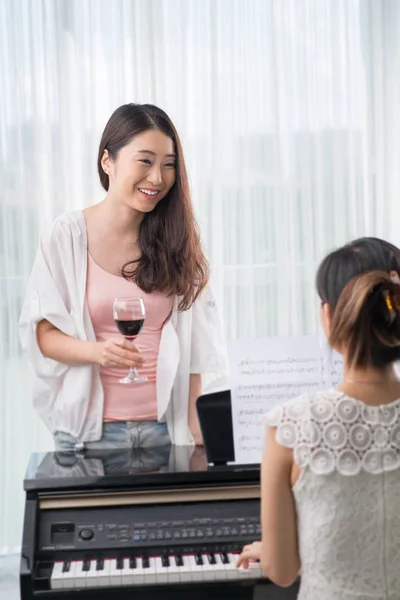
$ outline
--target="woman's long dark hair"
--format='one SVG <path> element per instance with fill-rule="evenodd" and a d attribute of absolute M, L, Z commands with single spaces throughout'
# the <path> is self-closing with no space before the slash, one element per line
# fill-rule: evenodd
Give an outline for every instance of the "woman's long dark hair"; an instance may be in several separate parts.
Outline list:
<path fill-rule="evenodd" d="M 332 326 L 329 341 L 331 346 L 339 349 L 346 347 L 349 366 L 382 368 L 400 359 L 400 284 L 396 279 L 400 271 L 400 250 L 388 242 L 375 238 L 360 238 L 330 253 L 322 262 L 317 273 L 317 289 L 322 303 L 328 303 L 332 311 Z"/>
<path fill-rule="evenodd" d="M 148 104 L 127 104 L 118 108 L 111 116 L 106 126 L 101 139 L 98 156 L 98 172 L 102 186 L 107 192 L 109 187 L 109 178 L 100 165 L 105 149 L 112 160 L 116 159 L 119 151 L 136 136 L 148 130 L 158 130 L 164 133 L 173 141 L 176 155 L 176 179 L 172 188 L 150 213 L 146 213 L 142 222 L 139 235 L 140 257 L 123 265 L 122 273 L 125 278 L 133 280 L 144 292 L 162 291 L 181 297 L 178 310 L 186 310 L 191 306 L 207 283 L 209 278 L 209 266 L 201 245 L 200 236 L 191 201 L 187 175 L 181 143 L 175 127 L 166 113 L 158 107 Z"/>

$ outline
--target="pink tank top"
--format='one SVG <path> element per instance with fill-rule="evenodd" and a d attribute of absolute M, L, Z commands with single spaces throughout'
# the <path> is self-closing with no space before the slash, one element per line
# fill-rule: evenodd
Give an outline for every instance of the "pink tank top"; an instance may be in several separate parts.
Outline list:
<path fill-rule="evenodd" d="M 111 337 L 121 337 L 113 319 L 113 302 L 115 297 L 140 296 L 144 300 L 146 315 L 145 322 L 142 330 L 135 342 L 145 360 L 144 366 L 138 369 L 139 373 L 147 376 L 148 382 L 130 384 L 126 385 L 119 383 L 119 379 L 128 373 L 128 368 L 100 368 L 100 375 L 104 390 L 104 406 L 103 421 L 136 420 L 157 420 L 156 372 L 157 362 L 162 329 L 164 323 L 171 313 L 173 305 L 173 297 L 160 292 L 145 293 L 136 284 L 121 277 L 107 272 L 97 265 L 88 252 L 88 267 L 86 292 L 89 310 L 97 341 L 105 341 Z"/>

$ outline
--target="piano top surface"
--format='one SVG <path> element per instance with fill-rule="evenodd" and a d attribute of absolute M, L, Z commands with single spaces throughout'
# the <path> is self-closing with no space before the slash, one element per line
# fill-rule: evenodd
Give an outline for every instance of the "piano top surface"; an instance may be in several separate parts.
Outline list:
<path fill-rule="evenodd" d="M 259 464 L 245 465 L 236 464 L 216 467 L 208 465 L 205 450 L 201 447 L 168 446 L 149 448 L 133 448 L 118 450 L 93 450 L 80 453 L 72 451 L 37 453 L 31 455 L 24 481 L 24 491 L 53 491 L 81 490 L 134 489 L 167 488 L 183 486 L 236 485 L 259 484 Z"/>

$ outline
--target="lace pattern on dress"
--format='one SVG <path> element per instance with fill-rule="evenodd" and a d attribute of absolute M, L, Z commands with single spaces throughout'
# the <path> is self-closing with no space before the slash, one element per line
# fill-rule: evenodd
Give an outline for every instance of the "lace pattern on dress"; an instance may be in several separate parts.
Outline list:
<path fill-rule="evenodd" d="M 369 406 L 334 389 L 316 394 L 302 396 L 290 402 L 272 409 L 265 417 L 266 424 L 277 428 L 276 439 L 280 445 L 293 449 L 295 462 L 304 470 L 307 466 L 313 473 L 324 475 L 337 471 L 343 475 L 351 476 L 363 471 L 376 474 L 397 469 L 400 465 L 400 400 L 387 405 Z"/>

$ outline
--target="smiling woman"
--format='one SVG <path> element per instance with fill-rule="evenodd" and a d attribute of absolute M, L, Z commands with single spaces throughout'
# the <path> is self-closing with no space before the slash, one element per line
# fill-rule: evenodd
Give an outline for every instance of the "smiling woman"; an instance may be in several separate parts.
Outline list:
<path fill-rule="evenodd" d="M 173 442 L 179 444 L 202 443 L 195 403 L 202 390 L 202 375 L 207 374 L 208 381 L 225 381 L 227 362 L 214 300 L 208 284 L 208 264 L 203 252 L 191 202 L 183 153 L 178 135 L 167 114 L 156 106 L 129 104 L 120 107 L 110 117 L 101 139 L 97 163 L 101 184 L 108 193 L 103 201 L 89 208 L 59 217 L 41 240 L 20 322 L 22 344 L 28 348 L 37 378 L 34 402 L 41 416 L 51 431 L 58 448 L 93 447 L 155 446 Z M 139 298 L 144 310 L 140 316 L 142 328 L 137 336 L 140 349 L 118 334 L 112 306 L 116 297 Z M 127 366 L 141 370 L 133 386 L 128 378 L 121 380 Z"/>

